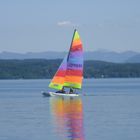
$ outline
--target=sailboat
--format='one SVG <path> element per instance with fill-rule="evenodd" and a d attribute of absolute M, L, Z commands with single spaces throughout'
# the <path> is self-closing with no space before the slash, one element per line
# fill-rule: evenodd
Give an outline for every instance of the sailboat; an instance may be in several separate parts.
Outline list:
<path fill-rule="evenodd" d="M 48 94 L 51 96 L 79 96 L 79 95 L 76 89 L 80 89 L 82 88 L 83 72 L 83 49 L 81 40 L 79 34 L 75 28 L 73 35 L 70 47 L 68 54 L 64 58 L 62 62 L 54 76 L 49 85 L 49 87 L 60 91 L 54 92 L 49 92 Z M 66 88 L 70 89 L 70 93 L 69 91 L 65 92 L 64 91 L 65 87 Z"/>

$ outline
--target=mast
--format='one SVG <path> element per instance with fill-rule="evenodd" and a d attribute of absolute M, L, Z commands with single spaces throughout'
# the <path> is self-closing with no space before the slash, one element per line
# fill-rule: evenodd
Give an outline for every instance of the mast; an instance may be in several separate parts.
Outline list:
<path fill-rule="evenodd" d="M 67 62 L 68 61 L 70 52 L 72 45 L 75 34 L 75 33 L 77 30 L 75 28 L 73 35 L 70 46 L 67 58 Z"/>

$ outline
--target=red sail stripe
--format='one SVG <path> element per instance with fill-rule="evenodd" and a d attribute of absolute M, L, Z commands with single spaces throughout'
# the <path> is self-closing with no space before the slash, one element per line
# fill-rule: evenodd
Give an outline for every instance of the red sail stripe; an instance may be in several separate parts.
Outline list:
<path fill-rule="evenodd" d="M 59 70 L 55 76 L 64 77 L 65 75 L 72 76 L 82 76 L 83 72 L 82 70 L 71 70 L 63 71 L 65 70 L 60 70 L 60 72 Z M 65 74 L 65 72 L 66 72 L 66 73 Z"/>
<path fill-rule="evenodd" d="M 82 45 L 79 45 L 71 47 L 70 51 L 72 52 L 75 51 L 82 51 Z"/>
<path fill-rule="evenodd" d="M 59 70 L 56 74 L 55 76 L 64 77 L 65 77 L 65 74 L 66 70 Z"/>
<path fill-rule="evenodd" d="M 66 73 L 67 76 L 82 76 L 83 72 L 82 70 L 67 70 Z"/>

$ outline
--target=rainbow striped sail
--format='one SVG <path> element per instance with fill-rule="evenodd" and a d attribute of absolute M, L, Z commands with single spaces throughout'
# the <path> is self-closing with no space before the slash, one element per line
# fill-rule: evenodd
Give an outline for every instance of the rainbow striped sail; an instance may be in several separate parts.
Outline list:
<path fill-rule="evenodd" d="M 77 31 L 75 29 L 74 32 L 70 48 L 68 55 L 66 56 L 58 69 L 51 82 L 49 86 L 51 88 L 57 89 L 60 90 L 64 87 L 74 88 L 77 89 L 81 89 L 82 85 L 83 73 L 83 50 L 82 43 L 80 39 L 80 37 Z"/>

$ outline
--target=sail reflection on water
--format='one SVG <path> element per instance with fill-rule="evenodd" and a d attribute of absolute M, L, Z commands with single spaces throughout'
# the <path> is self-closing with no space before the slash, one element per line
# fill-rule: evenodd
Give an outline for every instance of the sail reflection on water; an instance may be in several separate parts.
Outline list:
<path fill-rule="evenodd" d="M 53 122 L 56 130 L 58 134 L 66 140 L 84 140 L 83 123 L 83 115 L 82 104 L 82 100 L 80 98 L 72 99 L 55 98 L 51 98 L 50 100 L 52 115 Z"/>

